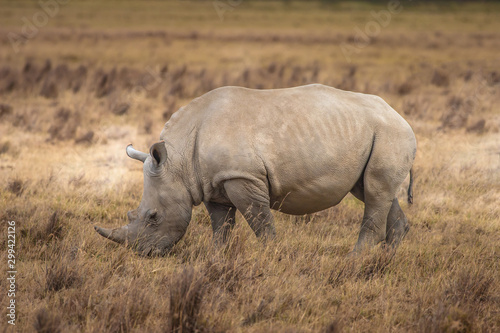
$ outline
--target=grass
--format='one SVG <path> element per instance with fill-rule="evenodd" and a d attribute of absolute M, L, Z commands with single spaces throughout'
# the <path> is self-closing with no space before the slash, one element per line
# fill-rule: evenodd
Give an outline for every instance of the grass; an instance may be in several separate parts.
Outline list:
<path fill-rule="evenodd" d="M 500 330 L 500 223 L 499 95 L 500 84 L 497 3 L 457 4 L 444 8 L 434 4 L 409 6 L 348 64 L 338 45 L 351 39 L 356 26 L 362 27 L 370 18 L 370 10 L 381 10 L 385 6 L 349 3 L 244 2 L 220 21 L 210 2 L 125 2 L 71 2 L 15 55 L 3 33 L 20 30 L 19 18 L 32 16 L 40 7 L 33 1 L 3 1 L 0 15 L 3 46 L 0 50 L 0 222 L 6 233 L 7 221 L 16 220 L 17 325 L 3 330 L 45 332 L 241 331 L 354 332 L 494 332 Z M 346 259 L 356 240 L 364 206 L 350 195 L 337 207 L 308 216 L 296 217 L 276 213 L 277 239 L 262 246 L 239 215 L 232 239 L 219 249 L 212 245 L 210 222 L 203 207 L 196 207 L 187 234 L 165 258 L 143 258 L 100 237 L 93 229 L 94 225 L 113 227 L 125 224 L 127 211 L 137 207 L 142 193 L 142 166 L 124 155 L 128 142 L 144 151 L 157 140 L 163 125 L 173 112 L 197 96 L 222 85 L 239 85 L 257 88 L 286 87 L 315 82 L 381 96 L 410 122 L 418 139 L 413 206 L 407 206 L 403 187 L 399 196 L 412 228 L 393 257 L 375 249 L 362 258 Z M 7 250 L 7 237 L 1 237 L 0 249 Z M 7 293 L 1 292 L 1 304 L 7 304 Z"/>

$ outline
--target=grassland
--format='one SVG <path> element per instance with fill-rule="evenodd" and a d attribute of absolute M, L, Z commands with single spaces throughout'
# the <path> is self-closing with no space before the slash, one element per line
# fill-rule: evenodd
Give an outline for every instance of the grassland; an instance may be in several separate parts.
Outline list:
<path fill-rule="evenodd" d="M 173 331 L 240 332 L 499 332 L 500 326 L 500 36 L 499 5 L 492 3 L 444 5 L 403 3 L 405 7 L 348 62 L 339 45 L 356 43 L 356 29 L 373 20 L 370 11 L 386 10 L 387 4 L 244 1 L 219 19 L 212 2 L 170 1 L 70 1 L 15 53 L 8 39 L 8 32 L 22 33 L 23 17 L 30 19 L 41 9 L 36 1 L 2 1 L 0 15 L 0 213 L 2 254 L 7 252 L 7 221 L 16 221 L 17 319 L 15 328 L 6 324 L 7 286 L 4 272 L 1 279 L 2 332 L 154 332 Z M 126 224 L 126 212 L 138 206 L 142 191 L 142 165 L 126 157 L 124 147 L 130 142 L 143 151 L 158 140 L 160 130 L 173 112 L 193 98 L 224 84 L 261 88 L 286 87 L 318 82 L 344 89 L 380 95 L 410 122 L 418 139 L 418 151 L 415 166 L 414 205 L 404 204 L 405 190 L 401 188 L 401 201 L 412 228 L 392 260 L 377 249 L 357 260 L 345 257 L 356 241 L 364 205 L 349 195 L 339 206 L 310 216 L 294 217 L 276 213 L 277 239 L 263 246 L 240 217 L 229 245 L 219 249 L 212 246 L 210 222 L 203 207 L 196 207 L 187 233 L 167 257 L 146 259 L 103 239 L 92 230 L 94 225 L 113 227 Z"/>

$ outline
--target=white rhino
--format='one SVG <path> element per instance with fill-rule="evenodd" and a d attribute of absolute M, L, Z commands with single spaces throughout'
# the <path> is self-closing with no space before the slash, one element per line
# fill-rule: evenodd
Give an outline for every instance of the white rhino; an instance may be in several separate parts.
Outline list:
<path fill-rule="evenodd" d="M 178 110 L 165 125 L 160 137 L 161 141 L 151 146 L 149 154 L 135 150 L 130 144 L 126 150 L 130 157 L 144 162 L 144 192 L 139 208 L 128 213 L 129 225 L 112 230 L 96 227 L 97 232 L 108 239 L 128 245 L 144 255 L 163 255 L 185 234 L 191 218 L 192 207 L 204 203 L 210 215 L 215 239 L 225 241 L 235 222 L 235 209 L 240 211 L 258 237 L 272 236 L 276 233 L 271 208 L 285 213 L 298 215 L 316 212 L 337 205 L 349 192 L 366 204 L 358 240 L 354 248 L 355 253 L 384 241 L 395 248 L 408 230 L 408 222 L 395 196 L 404 179 L 410 173 L 408 201 L 412 201 L 412 166 L 416 152 L 416 140 L 410 125 L 380 97 L 341 90 L 318 84 L 285 89 L 257 90 L 240 87 L 222 87 L 207 93 Z"/>

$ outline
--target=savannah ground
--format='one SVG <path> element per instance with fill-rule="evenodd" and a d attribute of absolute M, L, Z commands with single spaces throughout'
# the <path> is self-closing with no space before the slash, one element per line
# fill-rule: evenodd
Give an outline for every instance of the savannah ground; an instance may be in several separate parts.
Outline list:
<path fill-rule="evenodd" d="M 72 1 L 60 6 L 57 13 L 15 52 L 9 40 L 8 32 L 22 33 L 23 17 L 31 21 L 41 9 L 37 1 L 1 1 L 0 6 L 0 208 L 2 267 L 0 302 L 2 331 L 77 332 L 247 331 L 252 332 L 391 332 L 499 332 L 500 322 L 500 4 L 470 4 L 402 2 L 403 8 L 367 37 L 358 38 L 357 26 L 363 32 L 369 22 L 376 22 L 370 11 L 387 10 L 387 3 L 267 2 L 261 1 L 221 2 L 234 7 L 219 17 L 212 2 L 178 1 Z M 92 226 L 116 227 L 126 224 L 126 212 L 139 206 L 142 190 L 142 165 L 124 154 L 128 142 L 144 152 L 158 139 L 161 129 L 172 113 L 195 97 L 224 84 L 260 88 L 290 87 L 314 82 L 379 95 L 405 117 L 415 131 L 419 147 L 415 163 L 414 205 L 406 205 L 406 183 L 401 189 L 399 199 L 412 227 L 392 259 L 377 249 L 357 259 L 345 258 L 356 242 L 364 205 L 349 194 L 337 207 L 302 218 L 276 213 L 277 239 L 261 245 L 240 215 L 230 243 L 221 248 L 213 248 L 210 222 L 204 207 L 196 207 L 187 233 L 166 258 L 143 258 L 97 235 Z M 16 221 L 16 326 L 7 325 L 8 286 L 7 279 L 8 221 Z M 348 62 L 340 45 L 355 47 Z"/>

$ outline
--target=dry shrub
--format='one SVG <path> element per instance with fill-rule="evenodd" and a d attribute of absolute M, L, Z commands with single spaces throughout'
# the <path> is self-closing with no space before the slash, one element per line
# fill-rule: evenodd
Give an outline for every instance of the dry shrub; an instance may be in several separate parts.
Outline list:
<path fill-rule="evenodd" d="M 462 303 L 479 303 L 487 301 L 489 297 L 489 291 L 494 281 L 492 276 L 488 276 L 482 269 L 478 269 L 474 272 L 468 270 L 464 270 L 459 272 L 457 277 L 445 292 L 445 295 L 454 303 L 458 302 Z"/>
<path fill-rule="evenodd" d="M 63 332 L 63 328 L 62 323 L 60 316 L 52 312 L 50 312 L 45 308 L 41 308 L 36 312 L 35 319 L 33 325 L 34 330 L 38 333 L 56 333 Z"/>
<path fill-rule="evenodd" d="M 151 313 L 153 309 L 153 303 L 147 288 L 145 288 L 141 282 L 134 280 L 131 285 L 136 286 L 126 292 L 115 297 L 111 305 L 105 302 L 105 309 L 103 309 L 104 327 L 107 332 L 130 332 L 144 323 Z"/>
<path fill-rule="evenodd" d="M 57 98 L 59 94 L 58 92 L 58 88 L 55 81 L 54 81 L 50 79 L 45 81 L 40 92 L 40 95 L 47 98 L 51 99 L 55 99 Z"/>
<path fill-rule="evenodd" d="M 75 139 L 75 143 L 78 144 L 91 144 L 94 137 L 94 131 L 90 130 L 89 130 Z"/>
<path fill-rule="evenodd" d="M 175 97 L 170 95 L 166 94 L 163 99 L 165 106 L 165 110 L 162 114 L 162 117 L 164 121 L 168 121 L 173 113 L 177 111 L 177 101 Z"/>
<path fill-rule="evenodd" d="M 0 155 L 8 152 L 11 147 L 11 145 L 10 141 L 6 141 L 1 144 L 0 145 Z"/>
<path fill-rule="evenodd" d="M 483 133 L 485 129 L 486 121 L 484 118 L 480 119 L 471 125 L 467 127 L 467 132 Z"/>
<path fill-rule="evenodd" d="M 500 73 L 496 72 L 497 71 L 493 71 L 489 73 L 487 77 L 488 83 L 491 85 L 495 85 L 499 83 L 500 83 Z"/>
<path fill-rule="evenodd" d="M 261 300 L 255 311 L 251 313 L 243 320 L 242 325 L 244 326 L 248 326 L 260 321 L 272 318 L 276 315 L 276 312 L 271 305 L 274 299 L 274 295 L 268 295 L 266 298 Z"/>
<path fill-rule="evenodd" d="M 48 130 L 51 140 L 69 140 L 75 137 L 80 119 L 80 114 L 72 111 L 72 110 L 65 108 L 61 108 L 55 113 L 53 123 Z"/>
<path fill-rule="evenodd" d="M 180 79 L 185 75 L 187 71 L 187 66 L 185 65 L 180 66 L 182 67 L 177 68 L 172 72 L 171 77 L 172 81 L 175 81 Z"/>
<path fill-rule="evenodd" d="M 402 96 L 409 94 L 413 89 L 413 85 L 408 81 L 407 81 L 403 83 L 397 88 L 397 93 Z"/>
<path fill-rule="evenodd" d="M 82 86 L 83 86 L 86 79 L 88 70 L 87 69 L 84 65 L 80 65 L 74 72 L 71 81 L 71 87 L 73 92 L 75 93 L 79 92 Z"/>
<path fill-rule="evenodd" d="M 347 258 L 331 272 L 327 282 L 330 285 L 335 288 L 343 284 L 349 280 L 370 280 L 384 275 L 387 271 L 396 251 L 384 248 L 379 251 L 372 251 L 363 253 L 360 257 L 352 257 Z"/>
<path fill-rule="evenodd" d="M 202 299 L 204 292 L 203 283 L 203 279 L 197 276 L 197 274 L 193 268 L 185 268 L 182 272 L 175 277 L 171 283 L 170 288 L 170 307 L 168 329 L 169 327 L 169 332 L 198 332 L 203 331 L 200 320 L 200 312 Z"/>
<path fill-rule="evenodd" d="M 2 103 L 1 105 L 0 103 L 0 119 L 5 116 L 12 114 L 13 108 L 11 105 Z"/>
<path fill-rule="evenodd" d="M 238 260 L 222 259 L 215 259 L 209 258 L 204 267 L 204 273 L 209 283 L 212 283 L 228 292 L 233 293 L 237 291 L 241 286 L 243 281 L 247 280 L 248 262 Z"/>
<path fill-rule="evenodd" d="M 115 90 L 116 78 L 116 69 L 113 69 L 110 73 L 106 73 L 101 70 L 97 71 L 96 76 L 95 74 L 96 78 L 97 85 L 95 95 L 98 98 L 100 98 L 108 95 L 113 91 Z"/>
<path fill-rule="evenodd" d="M 440 129 L 457 129 L 465 127 L 467 123 L 469 117 L 472 112 L 473 105 L 471 101 L 469 100 L 464 101 L 461 97 L 453 96 L 447 102 L 448 111 L 444 112 L 441 118 L 441 124 Z"/>
<path fill-rule="evenodd" d="M 325 329 L 321 332 L 326 333 L 337 333 L 342 332 L 341 326 L 338 320 L 334 321 L 325 327 Z"/>
<path fill-rule="evenodd" d="M 422 119 L 427 118 L 428 114 L 429 105 L 430 105 L 429 99 L 425 97 L 420 96 L 416 98 L 408 98 L 404 100 L 402 110 L 405 115 L 418 119 Z"/>
<path fill-rule="evenodd" d="M 285 316 L 288 311 L 292 311 L 298 306 L 300 307 L 304 299 L 303 295 L 299 295 L 295 292 L 279 293 L 276 290 L 272 289 L 266 291 L 254 311 L 249 312 L 244 318 L 242 322 L 242 326 L 249 326 L 261 321 L 277 319 L 281 316 Z"/>
<path fill-rule="evenodd" d="M 421 314 L 418 323 L 418 331 L 424 333 L 458 332 L 463 333 L 474 332 L 474 316 L 471 314 L 455 306 L 449 306 L 442 302 L 438 302 L 433 311 L 429 314 Z"/>
<path fill-rule="evenodd" d="M 356 66 L 352 66 L 350 67 L 349 67 L 347 72 L 342 79 L 341 83 L 338 86 L 339 89 L 348 90 L 354 90 L 356 86 L 356 80 L 355 75 L 357 71 L 357 67 Z"/>
<path fill-rule="evenodd" d="M 449 77 L 448 73 L 444 72 L 444 70 L 435 70 L 431 80 L 431 83 L 439 87 L 448 87 L 449 85 Z"/>
<path fill-rule="evenodd" d="M 60 217 L 58 212 L 54 212 L 48 219 L 40 221 L 37 225 L 33 227 L 28 230 L 22 230 L 21 233 L 25 236 L 29 237 L 29 239 L 32 244 L 36 244 L 41 243 L 45 244 L 54 240 L 61 240 L 64 235 L 65 224 Z"/>
<path fill-rule="evenodd" d="M 12 193 L 16 195 L 18 197 L 22 195 L 26 188 L 28 183 L 28 181 L 23 181 L 23 180 L 19 178 L 15 178 L 15 179 L 9 181 L 7 186 L 7 190 Z"/>
<path fill-rule="evenodd" d="M 79 263 L 73 256 L 71 253 L 67 254 L 62 252 L 58 255 L 54 256 L 50 258 L 51 262 L 45 267 L 45 290 L 51 292 L 55 292 L 72 287 L 77 286 L 81 284 L 83 275 Z"/>
<path fill-rule="evenodd" d="M 130 105 L 129 103 L 121 102 L 123 103 L 119 103 L 113 107 L 112 112 L 116 115 L 120 116 L 126 114 L 130 107 Z"/>
<path fill-rule="evenodd" d="M 143 132 L 146 134 L 152 134 L 153 122 L 154 121 L 150 118 L 148 117 L 144 120 L 143 127 Z"/>
<path fill-rule="evenodd" d="M 256 272 L 249 268 L 249 262 L 245 257 L 246 242 L 247 238 L 239 234 L 233 233 L 221 248 L 217 249 L 211 257 L 205 262 L 204 273 L 209 283 L 230 293 L 234 293 L 238 291 L 242 285 L 255 277 Z"/>

